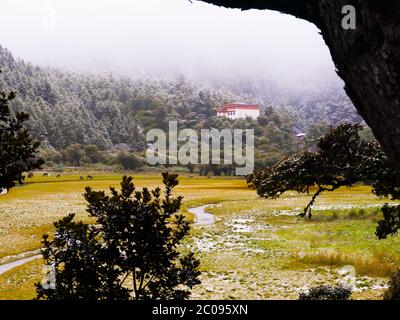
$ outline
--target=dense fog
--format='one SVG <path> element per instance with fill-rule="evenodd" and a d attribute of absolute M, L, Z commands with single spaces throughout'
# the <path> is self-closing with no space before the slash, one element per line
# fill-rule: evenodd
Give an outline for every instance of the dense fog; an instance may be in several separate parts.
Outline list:
<path fill-rule="evenodd" d="M 196 1 L 182 0 L 60 0 L 56 1 L 42 0 L 3 0 L 0 12 L 0 44 L 10 50 L 15 56 L 42 66 L 47 65 L 83 71 L 110 72 L 132 76 L 184 75 L 189 77 L 210 80 L 220 80 L 238 78 L 266 78 L 287 88 L 297 84 L 317 85 L 332 81 L 340 85 L 328 50 L 316 27 L 309 23 L 293 17 L 270 11 L 249 10 L 243 12 L 239 10 L 222 8 Z"/>

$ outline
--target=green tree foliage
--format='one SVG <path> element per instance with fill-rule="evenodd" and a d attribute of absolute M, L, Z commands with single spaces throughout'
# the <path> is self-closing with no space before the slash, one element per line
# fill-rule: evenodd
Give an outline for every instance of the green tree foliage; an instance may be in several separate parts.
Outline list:
<path fill-rule="evenodd" d="M 254 187 L 260 196 L 268 198 L 277 198 L 285 192 L 291 190 L 301 193 L 308 193 L 316 186 L 316 191 L 300 216 L 308 215 L 311 219 L 311 208 L 318 196 L 325 191 L 333 191 L 341 187 L 351 187 L 360 182 L 368 182 L 372 184 L 374 193 L 379 196 L 384 196 L 393 199 L 400 199 L 400 190 L 397 184 L 396 173 L 379 145 L 373 141 L 365 141 L 360 138 L 359 133 L 363 128 L 360 124 L 343 124 L 319 139 L 316 152 L 307 151 L 283 160 L 270 168 L 256 172 L 248 178 L 249 185 Z"/>
<path fill-rule="evenodd" d="M 22 112 L 18 112 L 14 114 L 10 111 L 9 102 L 15 98 L 15 92 L 8 93 L 0 92 L 0 189 L 9 189 L 15 186 L 16 182 L 22 183 L 24 179 L 23 172 L 29 171 L 38 168 L 42 165 L 43 161 L 36 156 L 40 143 L 33 140 L 28 130 L 25 128 L 24 123 L 29 119 L 29 115 Z"/>
<path fill-rule="evenodd" d="M 293 124 L 291 120 L 288 116 L 279 114 L 274 108 L 269 107 L 263 116 L 255 120 L 250 118 L 233 120 L 221 117 L 213 117 L 204 122 L 203 128 L 214 128 L 219 130 L 228 129 L 241 129 L 243 130 L 250 129 L 254 130 L 255 138 L 255 168 L 260 169 L 274 164 L 279 160 L 292 154 L 299 150 L 299 146 L 294 137 L 292 130 Z M 201 166 L 202 175 L 210 173 L 215 175 L 230 174 L 234 171 L 234 166 L 230 165 L 211 165 Z M 223 159 L 223 144 L 221 144 L 221 159 Z"/>
<path fill-rule="evenodd" d="M 377 237 L 380 239 L 386 239 L 389 235 L 393 235 L 397 233 L 400 228 L 400 207 L 398 206 L 390 206 L 386 204 L 382 209 L 383 216 L 383 220 L 382 220 L 378 222 L 378 226 L 376 232 Z"/>
<path fill-rule="evenodd" d="M 362 121 L 362 119 L 355 109 L 352 103 L 346 94 L 344 90 L 338 90 L 338 86 L 342 86 L 342 84 L 326 83 L 323 90 L 318 90 L 317 88 L 307 89 L 308 85 L 306 84 L 300 87 L 297 92 L 293 90 L 285 95 L 283 95 L 291 98 L 283 105 L 283 109 L 293 115 L 296 120 L 296 124 L 306 132 L 308 127 L 313 124 L 326 123 L 335 127 L 345 122 L 354 123 L 358 123 Z"/>
<path fill-rule="evenodd" d="M 326 134 L 332 129 L 332 126 L 331 126 L 326 123 L 315 123 L 310 125 L 308 128 L 306 136 L 304 138 L 304 147 L 311 150 L 315 147 L 318 142 L 319 139 Z"/>
<path fill-rule="evenodd" d="M 78 144 L 72 144 L 64 150 L 64 157 L 66 161 L 72 163 L 70 164 L 75 164 L 78 166 L 80 166 L 80 162 L 83 155 L 82 146 Z"/>
<path fill-rule="evenodd" d="M 123 177 L 120 193 L 112 187 L 110 197 L 102 191 L 97 192 L 88 187 L 84 196 L 88 204 L 87 210 L 90 216 L 95 219 L 95 223 L 91 225 L 73 221 L 75 215 L 70 215 L 55 223 L 56 232 L 53 240 L 49 240 L 48 235 L 44 236 L 43 258 L 54 270 L 55 285 L 36 284 L 38 299 L 50 299 L 54 300 L 67 299 L 100 300 L 127 299 L 141 300 L 146 299 L 185 299 L 189 297 L 190 289 L 199 283 L 199 262 L 191 251 L 187 252 L 180 245 L 185 236 L 189 234 L 189 224 L 182 215 L 176 214 L 181 205 L 182 197 L 173 198 L 172 191 L 178 184 L 177 174 L 162 173 L 165 192 L 158 188 L 151 191 L 144 187 L 142 191 L 136 190 L 131 177 Z"/>
<path fill-rule="evenodd" d="M 390 278 L 388 285 L 388 289 L 385 292 L 383 298 L 385 300 L 400 300 L 400 268 L 398 271 L 393 274 Z"/>
<path fill-rule="evenodd" d="M 44 159 L 45 163 L 47 164 L 51 163 L 55 163 L 58 164 L 62 162 L 63 158 L 62 154 L 58 151 L 53 148 L 39 148 L 39 156 Z"/>
<path fill-rule="evenodd" d="M 133 154 L 125 151 L 122 151 L 117 154 L 116 160 L 115 160 L 117 164 L 121 165 L 125 170 L 129 170 L 136 169 L 142 166 L 143 165 L 141 161 Z"/>
<path fill-rule="evenodd" d="M 55 69 L 41 68 L 14 58 L 8 50 L 0 47 L 0 64 L 6 71 L 3 80 L 7 89 L 16 89 L 19 96 L 13 101 L 12 108 L 25 111 L 31 115 L 27 125 L 34 137 L 42 142 L 42 146 L 59 151 L 63 150 L 74 144 L 80 144 L 83 148 L 87 145 L 95 145 L 102 151 L 110 151 L 120 144 L 129 146 L 129 151 L 138 153 L 146 149 L 145 134 L 149 129 L 156 128 L 167 129 L 168 120 L 177 120 L 179 128 L 206 129 L 223 125 L 227 128 L 253 127 L 256 131 L 256 169 L 272 165 L 283 156 L 291 155 L 298 150 L 298 143 L 293 140 L 292 126 L 300 127 L 305 133 L 309 123 L 325 121 L 329 123 L 346 120 L 353 121 L 355 112 L 345 95 L 341 96 L 336 87 L 308 92 L 303 88 L 294 95 L 289 92 L 278 90 L 269 79 L 250 79 L 242 77 L 220 82 L 209 81 L 205 83 L 193 82 L 183 77 L 166 80 L 136 80 L 117 78 L 110 76 L 87 76 Z M 275 108 L 267 108 L 266 112 L 256 121 L 241 119 L 233 122 L 215 118 L 215 108 L 232 101 L 254 102 L 263 105 L 273 104 Z M 94 161 L 85 157 L 83 162 Z"/>
<path fill-rule="evenodd" d="M 85 156 L 88 158 L 91 163 L 96 163 L 101 162 L 102 158 L 101 154 L 98 147 L 95 145 L 91 144 L 85 146 L 84 149 Z"/>

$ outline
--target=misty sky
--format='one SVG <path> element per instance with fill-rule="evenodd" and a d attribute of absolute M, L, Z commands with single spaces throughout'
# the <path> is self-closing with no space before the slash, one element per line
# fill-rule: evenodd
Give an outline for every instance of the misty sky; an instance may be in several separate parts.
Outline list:
<path fill-rule="evenodd" d="M 221 8 L 200 2 L 183 0 L 2 0 L 0 6 L 0 44 L 9 49 L 16 56 L 40 65 L 48 65 L 78 70 L 98 70 L 129 74 L 169 72 L 204 75 L 253 73 L 267 75 L 277 79 L 290 77 L 296 81 L 312 81 L 317 82 L 322 78 L 335 78 L 334 67 L 328 50 L 314 25 L 290 16 L 268 11 L 244 11 Z"/>

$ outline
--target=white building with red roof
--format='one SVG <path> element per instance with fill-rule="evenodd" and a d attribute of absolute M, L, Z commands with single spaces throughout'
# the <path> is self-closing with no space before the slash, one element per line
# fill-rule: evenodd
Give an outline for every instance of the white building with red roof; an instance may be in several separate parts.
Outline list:
<path fill-rule="evenodd" d="M 217 109 L 217 116 L 228 117 L 226 118 L 235 119 L 245 118 L 249 117 L 253 119 L 257 119 L 260 115 L 260 110 L 261 112 L 259 105 L 254 104 L 236 103 L 229 103 Z"/>

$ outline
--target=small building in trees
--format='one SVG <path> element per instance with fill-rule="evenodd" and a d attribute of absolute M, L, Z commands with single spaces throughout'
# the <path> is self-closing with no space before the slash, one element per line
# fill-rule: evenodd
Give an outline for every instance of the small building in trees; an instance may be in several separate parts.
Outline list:
<path fill-rule="evenodd" d="M 238 103 L 229 103 L 217 109 L 217 116 L 226 117 L 232 119 L 236 119 L 245 118 L 249 117 L 253 119 L 257 119 L 260 115 L 260 109 L 259 105 L 254 104 Z"/>
<path fill-rule="evenodd" d="M 303 140 L 305 138 L 306 134 L 307 133 L 297 133 L 293 136 L 296 136 L 294 137 L 300 140 Z"/>

